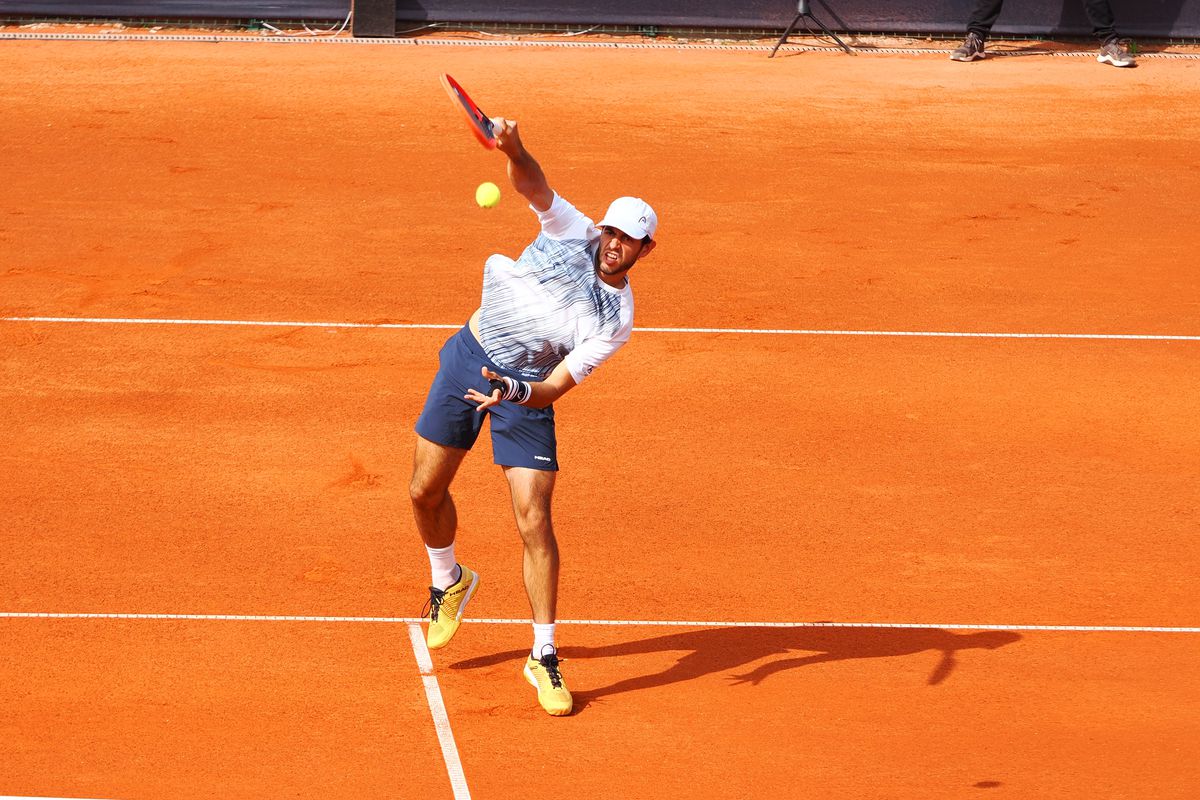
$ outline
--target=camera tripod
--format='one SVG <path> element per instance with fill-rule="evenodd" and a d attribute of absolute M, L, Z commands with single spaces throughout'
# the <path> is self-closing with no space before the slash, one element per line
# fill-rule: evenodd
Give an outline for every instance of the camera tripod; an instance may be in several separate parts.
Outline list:
<path fill-rule="evenodd" d="M 774 56 L 779 47 L 783 44 L 802 18 L 811 19 L 826 35 L 830 37 L 843 49 L 849 54 L 856 55 L 855 51 L 833 32 L 819 19 L 811 13 L 809 0 L 799 0 L 797 14 L 771 52 L 769 58 Z M 832 11 L 822 2 L 826 9 Z"/>

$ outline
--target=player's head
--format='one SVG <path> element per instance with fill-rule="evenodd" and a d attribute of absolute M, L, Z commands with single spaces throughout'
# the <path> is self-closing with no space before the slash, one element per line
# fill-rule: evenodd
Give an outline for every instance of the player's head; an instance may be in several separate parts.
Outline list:
<path fill-rule="evenodd" d="M 634 197 L 620 197 L 612 202 L 603 218 L 597 225 L 601 233 L 600 245 L 597 254 L 597 267 L 604 276 L 617 277 L 630 269 L 640 257 L 647 255 L 655 246 L 654 236 L 657 228 L 657 215 L 645 201 Z"/>

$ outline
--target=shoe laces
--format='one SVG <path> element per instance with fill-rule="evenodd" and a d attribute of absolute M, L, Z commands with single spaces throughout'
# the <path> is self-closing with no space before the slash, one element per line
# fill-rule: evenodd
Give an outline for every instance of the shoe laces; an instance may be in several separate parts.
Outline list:
<path fill-rule="evenodd" d="M 559 668 L 560 659 L 557 656 L 556 652 L 552 651 L 541 656 L 538 660 L 541 665 L 545 670 L 553 688 L 562 688 L 563 680 Z"/>
<path fill-rule="evenodd" d="M 437 622 L 440 609 L 444 601 L 445 594 L 445 590 L 441 590 L 431 586 L 429 587 L 430 593 L 430 597 L 422 611 L 422 617 L 428 615 L 431 622 Z"/>

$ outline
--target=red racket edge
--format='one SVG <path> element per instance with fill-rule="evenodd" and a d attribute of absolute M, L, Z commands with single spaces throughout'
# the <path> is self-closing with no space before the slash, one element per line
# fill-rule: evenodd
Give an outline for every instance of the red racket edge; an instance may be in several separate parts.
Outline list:
<path fill-rule="evenodd" d="M 466 116 L 469 126 L 482 146 L 488 149 L 494 149 L 497 145 L 491 120 L 471 99 L 462 87 L 448 74 L 442 74 L 441 79 L 443 87 L 451 98 Z"/>

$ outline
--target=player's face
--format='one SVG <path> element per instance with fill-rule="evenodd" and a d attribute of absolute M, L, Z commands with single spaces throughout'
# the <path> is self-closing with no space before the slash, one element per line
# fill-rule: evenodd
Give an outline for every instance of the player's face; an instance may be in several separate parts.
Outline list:
<path fill-rule="evenodd" d="M 653 249 L 655 242 L 643 242 L 643 240 L 634 238 L 611 226 L 601 227 L 600 246 L 597 255 L 597 268 L 603 277 L 611 279 L 618 279 L 633 266 L 640 257 L 648 253 Z"/>

